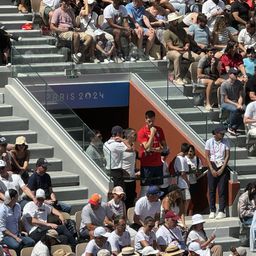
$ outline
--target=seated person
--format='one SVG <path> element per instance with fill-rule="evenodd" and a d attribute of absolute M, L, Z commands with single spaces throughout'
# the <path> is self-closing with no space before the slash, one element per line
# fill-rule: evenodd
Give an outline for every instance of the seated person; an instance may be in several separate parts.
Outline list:
<path fill-rule="evenodd" d="M 247 22 L 249 21 L 251 17 L 250 12 L 250 8 L 246 1 L 240 0 L 235 0 L 235 1 L 231 3 L 231 11 L 232 23 L 232 27 L 236 28 L 236 29 L 240 30 L 245 27 Z"/>
<path fill-rule="evenodd" d="M 239 218 L 240 218 L 241 222 L 245 224 L 246 225 L 251 225 L 252 223 L 254 213 L 256 209 L 256 182 L 251 182 L 253 183 L 248 183 L 243 194 L 241 194 L 238 200 L 238 204 L 237 206 Z"/>
<path fill-rule="evenodd" d="M 134 31 L 136 36 L 138 49 L 141 51 L 141 60 L 147 60 L 152 59 L 149 55 L 151 49 L 155 41 L 155 31 L 153 27 L 152 27 L 148 18 L 146 15 L 146 11 L 142 0 L 133 0 L 132 2 L 126 5 L 126 9 L 128 13 L 130 22 L 130 26 Z M 144 37 L 146 38 L 146 42 L 145 51 L 143 51 L 143 41 Z"/>
<path fill-rule="evenodd" d="M 9 143 L 9 146 L 5 137 L 0 137 L 0 154 L 1 158 L 6 164 L 6 170 L 8 171 L 12 171 L 11 160 L 12 162 L 12 157 L 10 152 L 10 148 L 12 150 L 13 147 L 11 145 L 11 148 Z"/>
<path fill-rule="evenodd" d="M 36 242 L 40 240 L 42 236 L 46 234 L 49 229 L 54 229 L 58 232 L 59 238 L 63 244 L 70 244 L 73 248 L 76 246 L 76 242 L 73 236 L 69 231 L 64 224 L 65 222 L 63 215 L 56 209 L 49 205 L 44 203 L 45 199 L 45 193 L 43 189 L 38 189 L 36 192 L 36 196 L 38 203 L 37 205 L 33 202 L 28 202 L 25 206 L 23 210 L 22 219 L 24 227 L 26 231 L 32 239 Z M 61 223 L 62 224 L 58 224 L 47 221 L 50 214 L 51 215 L 58 217 Z"/>
<path fill-rule="evenodd" d="M 253 101 L 249 103 L 246 108 L 243 120 L 244 124 L 248 126 L 248 134 L 251 136 L 255 137 L 256 135 L 256 101 Z"/>
<path fill-rule="evenodd" d="M 244 59 L 243 58 L 243 62 L 245 69 L 246 73 L 248 77 L 249 78 L 254 77 L 256 69 L 256 56 L 255 49 L 253 48 L 247 48 L 246 51 L 246 55 Z"/>
<path fill-rule="evenodd" d="M 59 6 L 59 0 L 42 0 L 40 4 L 40 7 L 39 11 L 41 18 L 42 18 L 45 25 L 49 25 L 51 22 L 51 20 L 54 10 L 58 8 Z"/>
<path fill-rule="evenodd" d="M 183 238 L 181 230 L 177 225 L 178 220 L 180 219 L 179 216 L 174 213 L 174 212 L 170 210 L 165 214 L 165 218 L 164 222 L 159 228 L 156 233 L 157 243 L 160 248 L 160 252 L 164 252 L 168 246 L 168 245 L 173 244 L 177 245 L 180 249 L 185 249 L 186 247 L 185 242 Z"/>
<path fill-rule="evenodd" d="M 81 237 L 85 239 L 86 238 L 92 238 L 93 236 L 94 231 L 97 227 L 104 226 L 108 226 L 108 228 L 113 230 L 113 213 L 107 205 L 107 204 L 101 202 L 102 198 L 100 194 L 94 193 L 90 198 L 87 205 L 84 206 L 82 210 L 81 219 L 80 229 L 79 232 Z"/>
<path fill-rule="evenodd" d="M 77 27 L 76 21 L 75 19 L 75 15 L 70 6 L 70 0 L 60 0 L 60 7 L 55 10 L 54 11 L 51 22 L 50 26 L 51 30 L 57 33 L 59 38 L 65 40 L 70 41 L 72 42 L 72 46 L 73 52 L 72 57 L 75 63 L 79 63 L 80 59 L 82 55 L 79 51 L 80 45 L 80 41 L 82 41 L 84 46 L 85 50 L 89 51 L 92 46 L 93 48 L 92 41 L 92 37 L 88 35 L 84 32 L 79 32 L 79 30 Z"/>
<path fill-rule="evenodd" d="M 256 72 L 252 75 L 254 76 L 249 76 L 249 78 L 247 82 L 246 81 L 245 92 L 246 92 L 245 99 L 245 104 L 247 105 L 251 102 L 256 100 Z M 256 63 L 256 60 L 255 61 Z"/>
<path fill-rule="evenodd" d="M 224 80 L 224 79 L 220 78 L 219 75 L 218 68 L 219 62 L 214 56 L 214 55 L 216 51 L 214 48 L 206 48 L 205 51 L 206 55 L 201 58 L 198 63 L 197 73 L 198 83 L 202 84 L 206 86 L 206 91 L 205 108 L 208 112 L 212 110 L 212 105 L 211 98 L 213 84 L 219 87 Z"/>

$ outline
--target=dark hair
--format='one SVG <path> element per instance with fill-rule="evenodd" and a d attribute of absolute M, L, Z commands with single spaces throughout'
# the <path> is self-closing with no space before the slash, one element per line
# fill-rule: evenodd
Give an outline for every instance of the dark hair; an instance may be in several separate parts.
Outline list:
<path fill-rule="evenodd" d="M 188 152 L 191 148 L 195 153 L 195 147 L 193 145 L 189 145 Z"/>
<path fill-rule="evenodd" d="M 190 232 L 193 230 L 195 230 L 195 226 L 198 225 L 197 223 L 196 225 L 192 225 L 189 229 L 186 235 L 185 240 L 185 241 L 187 245 L 187 240 Z M 205 231 L 203 227 L 203 229 L 201 231 L 205 237 L 207 241 L 207 236 Z"/>
<path fill-rule="evenodd" d="M 11 199 L 15 198 L 17 196 L 18 192 L 14 189 L 8 189 L 9 194 Z"/>
<path fill-rule="evenodd" d="M 16 143 L 15 148 L 15 150 L 18 150 L 18 145 Z M 28 145 L 25 145 L 24 143 L 25 147 L 25 151 L 26 150 L 28 149 Z M 23 145 L 23 144 L 22 144 L 22 145 Z"/>
<path fill-rule="evenodd" d="M 45 234 L 40 238 L 42 239 L 40 239 L 42 243 L 46 245 L 48 248 L 50 252 L 51 249 L 52 244 L 53 246 L 52 242 L 54 238 L 51 237 L 46 234 Z M 57 241 L 56 242 L 57 244 Z"/>
<path fill-rule="evenodd" d="M 150 217 L 152 216 L 147 216 L 144 221 L 144 225 L 146 225 L 150 222 L 155 222 L 154 218 Z"/>
<path fill-rule="evenodd" d="M 128 139 L 127 138 L 131 135 L 131 133 L 135 131 L 136 130 L 132 128 L 128 128 L 124 130 L 124 138 Z"/>
<path fill-rule="evenodd" d="M 186 143 L 182 143 L 181 146 L 181 151 L 182 153 L 186 153 L 190 150 L 189 149 L 190 144 Z"/>
<path fill-rule="evenodd" d="M 205 14 L 201 13 L 199 13 L 197 17 L 197 23 L 200 22 L 208 23 L 207 22 L 207 18 Z"/>
<path fill-rule="evenodd" d="M 247 26 L 252 27 L 250 28 L 256 27 L 256 24 L 254 20 L 250 20 L 246 25 Z"/>
<path fill-rule="evenodd" d="M 256 182 L 251 182 L 247 184 L 245 190 L 245 192 L 248 191 L 248 194 L 249 200 L 252 200 L 256 194 Z"/>
<path fill-rule="evenodd" d="M 246 51 L 247 56 L 249 54 L 255 54 L 255 50 L 252 46 L 251 48 L 247 48 Z"/>
<path fill-rule="evenodd" d="M 114 219 L 114 225 L 118 225 L 120 221 L 120 220 L 124 220 L 126 219 L 122 216 L 116 216 Z"/>
<path fill-rule="evenodd" d="M 90 140 L 93 140 L 97 134 L 101 134 L 102 133 L 98 130 L 92 129 L 94 130 L 89 131 L 88 136 Z"/>
<path fill-rule="evenodd" d="M 145 116 L 146 117 L 150 118 L 155 117 L 155 112 L 151 110 L 147 110 L 149 111 L 146 111 Z"/>
<path fill-rule="evenodd" d="M 236 44 L 237 46 L 237 42 L 233 41 L 229 41 L 227 44 L 227 46 L 225 50 L 225 53 L 230 54 L 233 49 Z"/>

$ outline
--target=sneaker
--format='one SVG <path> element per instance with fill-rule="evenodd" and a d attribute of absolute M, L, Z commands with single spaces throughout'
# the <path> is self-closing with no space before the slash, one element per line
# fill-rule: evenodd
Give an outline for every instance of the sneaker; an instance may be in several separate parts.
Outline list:
<path fill-rule="evenodd" d="M 226 130 L 231 134 L 229 135 L 238 136 L 239 135 L 235 129 L 229 128 Z"/>
<path fill-rule="evenodd" d="M 109 60 L 108 59 L 104 59 L 103 63 L 108 64 L 109 62 Z"/>
<path fill-rule="evenodd" d="M 213 111 L 213 109 L 211 105 L 206 105 L 205 108 L 205 110 L 211 112 L 209 111 Z"/>
<path fill-rule="evenodd" d="M 215 219 L 221 219 L 226 218 L 226 214 L 223 212 L 218 212 L 218 213 Z"/>
<path fill-rule="evenodd" d="M 154 61 L 155 59 L 155 58 L 149 55 L 148 58 L 150 61 Z"/>
<path fill-rule="evenodd" d="M 109 63 L 114 63 L 114 60 L 110 59 L 108 59 Z"/>
<path fill-rule="evenodd" d="M 75 63 L 78 64 L 82 55 L 79 51 L 78 53 L 74 54 L 72 54 L 72 58 Z"/>
<path fill-rule="evenodd" d="M 123 60 L 119 57 L 115 57 L 114 61 L 116 61 L 114 62 L 119 64 L 123 62 Z"/>
<path fill-rule="evenodd" d="M 184 84 L 183 80 L 180 78 L 173 80 L 173 83 L 178 86 L 183 86 Z"/>
<path fill-rule="evenodd" d="M 161 59 L 163 60 L 167 60 L 167 56 L 165 56 Z"/>
<path fill-rule="evenodd" d="M 132 62 L 136 62 L 136 58 L 131 57 L 130 60 Z"/>
<path fill-rule="evenodd" d="M 215 212 L 210 212 L 209 217 L 209 219 L 214 219 L 215 217 Z"/>

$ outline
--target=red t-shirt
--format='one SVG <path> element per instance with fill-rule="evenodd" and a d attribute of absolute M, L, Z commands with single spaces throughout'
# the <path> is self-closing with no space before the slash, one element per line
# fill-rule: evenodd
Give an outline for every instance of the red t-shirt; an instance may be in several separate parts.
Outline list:
<path fill-rule="evenodd" d="M 243 59 L 241 55 L 237 53 L 237 55 L 236 53 L 232 59 L 231 55 L 225 54 L 222 55 L 220 59 L 221 63 L 221 74 L 226 74 L 226 70 L 225 67 L 227 66 L 235 68 L 238 68 L 242 63 L 243 65 Z"/>
<path fill-rule="evenodd" d="M 161 166 L 162 164 L 161 158 L 161 154 L 157 152 L 145 152 L 144 147 L 142 143 L 147 142 L 149 139 L 151 133 L 147 126 L 145 126 L 138 131 L 138 140 L 140 144 L 139 154 L 140 156 L 141 166 L 149 166 L 147 167 L 154 166 Z M 160 142 L 161 142 L 166 139 L 165 138 L 163 131 L 160 127 L 156 126 L 155 127 L 157 130 L 156 135 L 155 133 L 153 144 L 153 148 L 161 147 L 160 146 Z"/>

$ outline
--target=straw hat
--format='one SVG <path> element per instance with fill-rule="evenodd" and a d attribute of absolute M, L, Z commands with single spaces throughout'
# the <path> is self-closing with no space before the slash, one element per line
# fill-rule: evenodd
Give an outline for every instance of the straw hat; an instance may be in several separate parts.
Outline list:
<path fill-rule="evenodd" d="M 122 248 L 121 254 L 120 252 L 118 255 L 119 256 L 139 256 L 139 255 L 136 251 L 135 253 L 135 249 L 132 247 L 126 247 Z"/>
<path fill-rule="evenodd" d="M 55 256 L 75 256 L 75 254 L 70 252 L 67 252 L 63 249 L 59 249 L 55 251 L 55 253 L 54 251 L 52 255 Z"/>
<path fill-rule="evenodd" d="M 26 138 L 24 136 L 20 136 L 16 138 L 15 146 L 16 145 L 21 145 L 25 144 L 27 146 L 28 145 L 26 141 Z"/>
<path fill-rule="evenodd" d="M 169 22 L 181 19 L 182 17 L 183 19 L 183 15 L 180 15 L 175 12 L 168 14 L 167 18 Z"/>
<path fill-rule="evenodd" d="M 184 250 L 179 249 L 179 247 L 177 245 L 171 244 L 166 248 L 164 255 L 165 256 L 172 256 L 180 254 L 184 252 Z"/>

